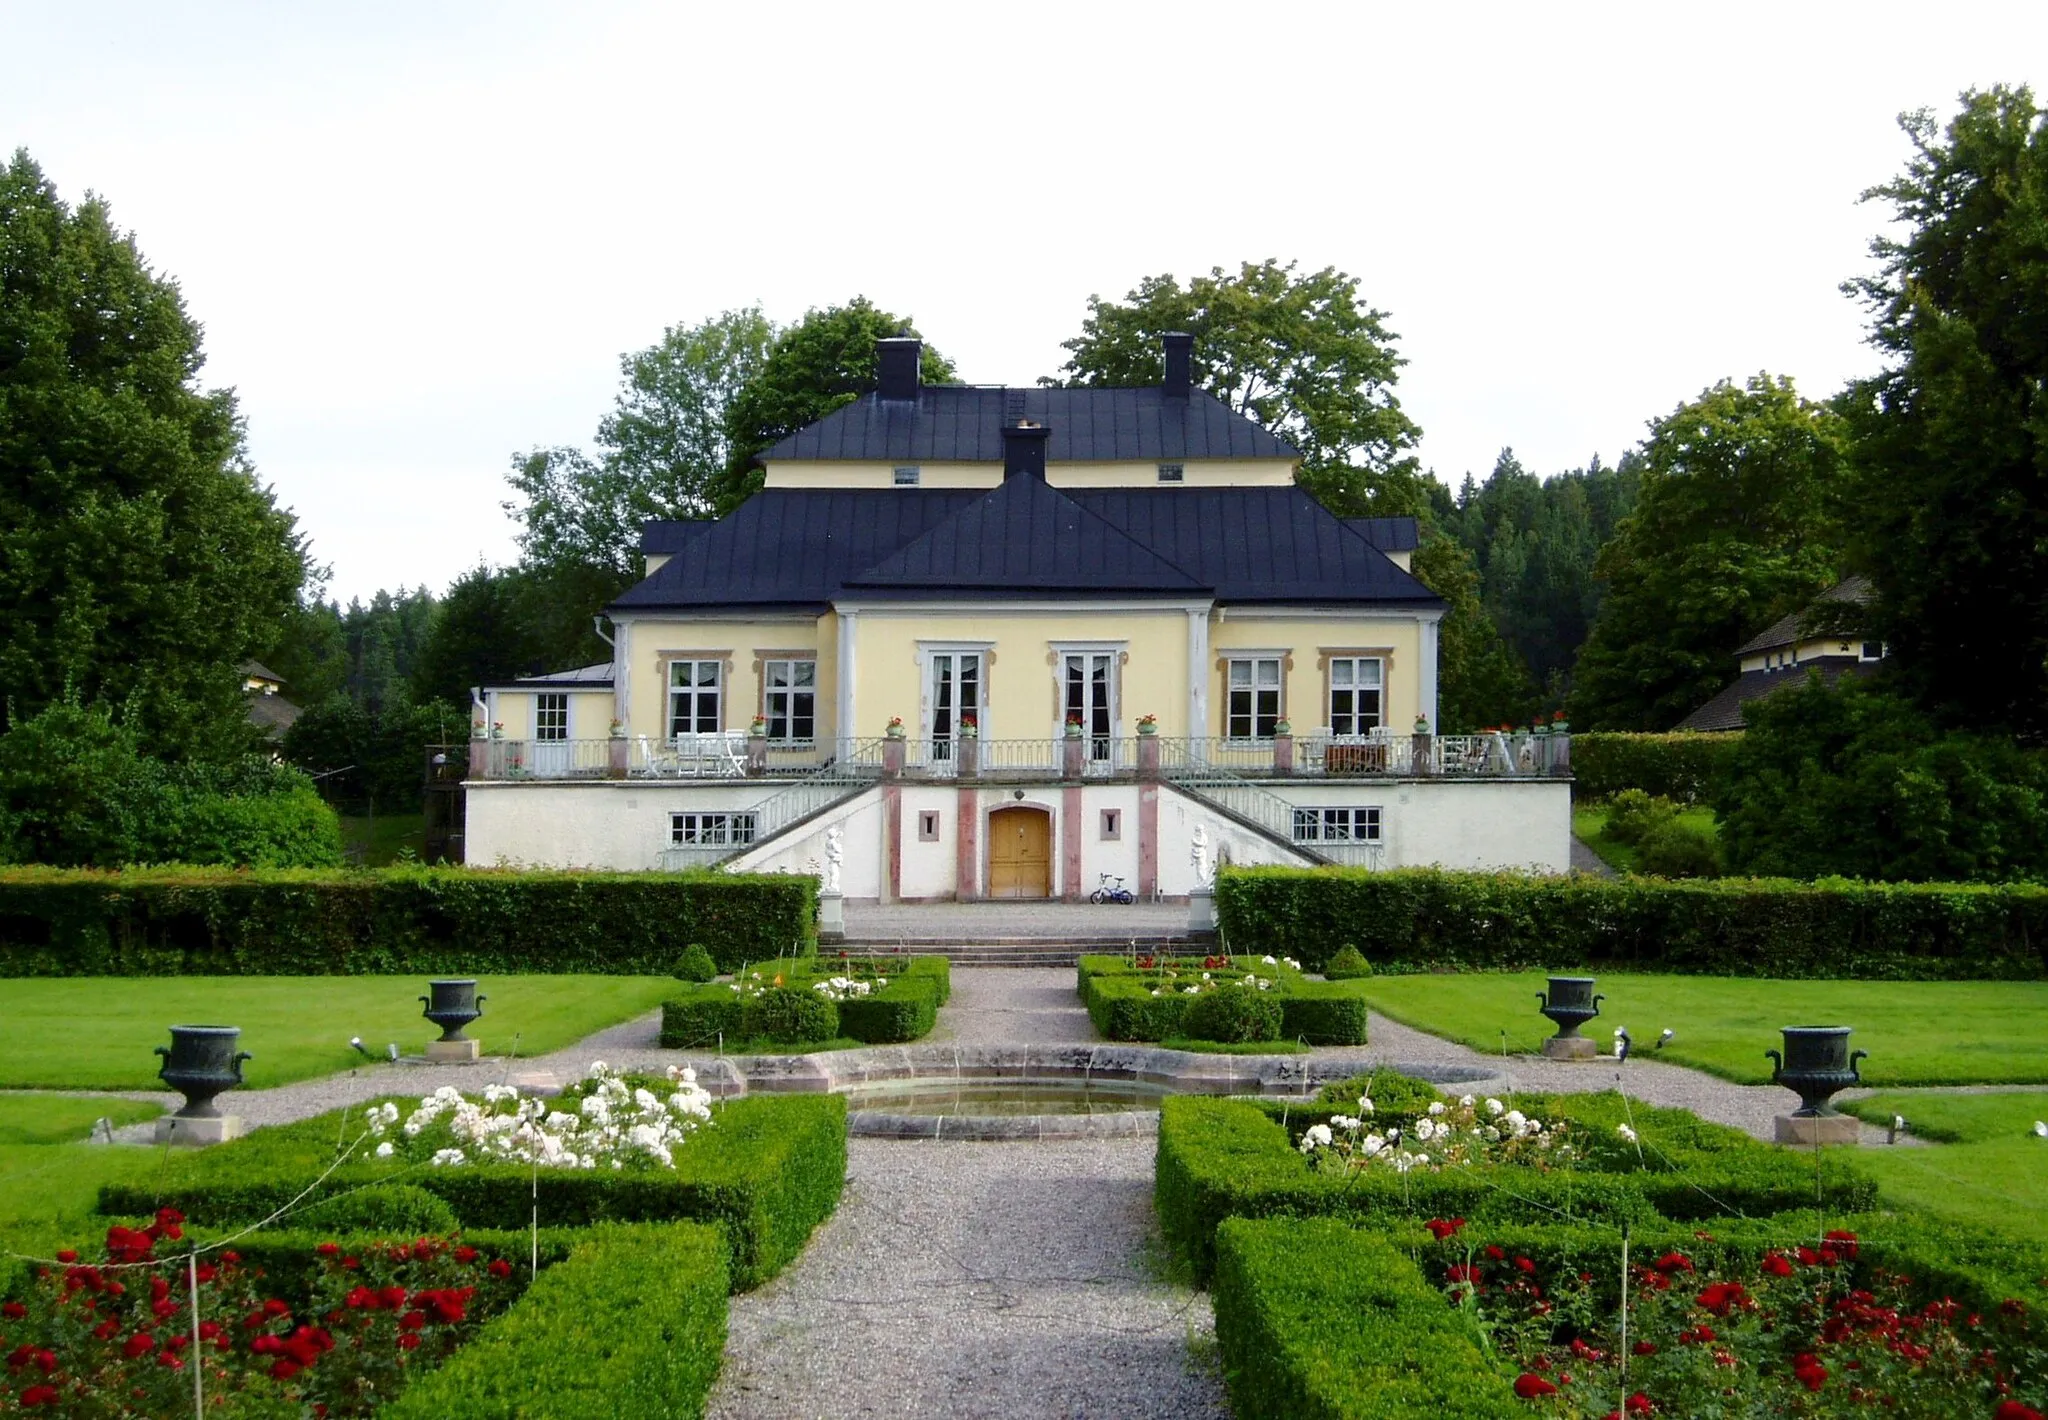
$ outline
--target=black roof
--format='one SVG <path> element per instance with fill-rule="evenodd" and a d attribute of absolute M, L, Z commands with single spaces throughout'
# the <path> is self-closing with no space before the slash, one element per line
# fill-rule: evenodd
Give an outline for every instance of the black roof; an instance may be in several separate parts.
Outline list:
<path fill-rule="evenodd" d="M 1418 519 L 1408 516 L 1343 518 L 1345 524 L 1383 552 L 1408 552 L 1417 549 L 1419 541 Z"/>
<path fill-rule="evenodd" d="M 1092 592 L 1275 602 L 1441 604 L 1429 590 L 1296 486 L 1057 489 L 1025 474 L 990 490 L 773 488 L 760 491 L 729 516 L 687 538 L 687 546 L 612 604 L 617 609 L 772 607 L 823 609 L 838 597 L 932 597 L 970 591 L 1072 596 Z"/>
<path fill-rule="evenodd" d="M 1780 668 L 1745 671 L 1673 728 L 1678 731 L 1731 731 L 1745 729 L 1744 706 L 1788 686 L 1804 684 L 1810 674 L 1829 684 L 1841 678 L 1866 676 L 1875 670 L 1878 662 L 1863 662 L 1852 656 L 1827 656 Z"/>
<path fill-rule="evenodd" d="M 1258 423 L 1234 411 L 1203 390 L 1170 398 L 1157 386 L 1126 388 L 1011 388 L 943 385 L 922 387 L 916 401 L 885 401 L 869 393 L 756 455 L 756 460 L 851 460 L 917 463 L 928 461 L 1001 462 L 1004 456 L 1002 429 L 1022 419 L 1051 426 L 1047 457 L 1050 462 L 1144 460 L 1299 458 L 1298 452 Z"/>
<path fill-rule="evenodd" d="M 641 550 L 644 555 L 676 554 L 694 534 L 712 526 L 716 519 L 650 520 L 642 524 Z"/>

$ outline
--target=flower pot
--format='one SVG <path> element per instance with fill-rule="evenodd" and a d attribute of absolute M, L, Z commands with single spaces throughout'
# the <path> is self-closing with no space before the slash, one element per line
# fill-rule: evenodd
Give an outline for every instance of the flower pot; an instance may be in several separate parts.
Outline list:
<path fill-rule="evenodd" d="M 166 1058 L 158 1077 L 187 1098 L 175 1117 L 187 1119 L 215 1119 L 221 1116 L 213 1101 L 221 1093 L 242 1083 L 241 1063 L 253 1056 L 236 1049 L 240 1031 L 236 1026 L 171 1026 L 172 1045 L 154 1047 L 154 1052 Z"/>
<path fill-rule="evenodd" d="M 1548 991 L 1537 993 L 1541 1013 L 1559 1026 L 1554 1038 L 1561 1040 L 1579 1038 L 1579 1027 L 1599 1014 L 1599 1003 L 1605 996 L 1594 994 L 1595 977 L 1549 976 Z"/>
<path fill-rule="evenodd" d="M 447 979 L 429 981 L 431 995 L 418 998 L 424 1004 L 423 1016 L 442 1030 L 441 1042 L 465 1041 L 464 1027 L 481 1016 L 481 1004 L 486 998 L 477 993 L 476 979 Z"/>
<path fill-rule="evenodd" d="M 1781 1027 L 1784 1049 L 1763 1052 L 1774 1062 L 1773 1081 L 1799 1094 L 1802 1107 L 1793 1113 L 1795 1118 L 1829 1117 L 1835 1114 L 1828 1102 L 1834 1093 L 1861 1083 L 1856 1063 L 1867 1056 L 1867 1051 L 1849 1051 L 1850 1027 Z"/>

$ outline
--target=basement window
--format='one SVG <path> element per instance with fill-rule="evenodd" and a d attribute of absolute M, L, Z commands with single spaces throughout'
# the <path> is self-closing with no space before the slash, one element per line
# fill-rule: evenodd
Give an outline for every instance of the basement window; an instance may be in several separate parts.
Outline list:
<path fill-rule="evenodd" d="M 919 811 L 919 842 L 937 842 L 940 838 L 940 813 L 936 811 Z"/>
<path fill-rule="evenodd" d="M 1158 481 L 1162 483 L 1179 483 L 1184 481 L 1184 465 L 1179 463 L 1160 463 L 1157 468 Z"/>
<path fill-rule="evenodd" d="M 1294 841 L 1302 843 L 1377 842 L 1382 841 L 1382 809 L 1375 807 L 1296 808 L 1293 815 Z"/>
<path fill-rule="evenodd" d="M 1100 836 L 1102 841 L 1110 842 L 1121 841 L 1121 809 L 1101 809 L 1100 822 Z"/>
<path fill-rule="evenodd" d="M 895 486 L 919 486 L 921 474 L 921 466 L 913 465 L 896 466 L 893 471 L 893 481 Z"/>
<path fill-rule="evenodd" d="M 737 847 L 753 844 L 756 834 L 756 817 L 752 812 L 732 813 L 703 813 L 671 812 L 670 817 L 671 845 L 675 847 L 702 846 Z"/>

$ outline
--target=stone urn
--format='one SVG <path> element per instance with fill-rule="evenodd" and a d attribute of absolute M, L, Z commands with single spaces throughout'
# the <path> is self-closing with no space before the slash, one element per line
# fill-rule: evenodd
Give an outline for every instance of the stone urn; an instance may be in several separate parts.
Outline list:
<path fill-rule="evenodd" d="M 1559 1026 L 1556 1034 L 1542 1043 L 1542 1054 L 1552 1059 L 1593 1059 L 1597 1054 L 1596 1042 L 1579 1034 L 1580 1026 L 1599 1015 L 1599 1004 L 1605 996 L 1593 993 L 1597 978 L 1553 975 L 1548 978 L 1548 991 L 1537 993 L 1541 1014 Z"/>
<path fill-rule="evenodd" d="M 1837 1113 L 1828 1103 L 1833 1094 L 1860 1083 L 1857 1061 L 1867 1057 L 1867 1051 L 1849 1051 L 1850 1027 L 1782 1027 L 1783 1053 L 1769 1049 L 1764 1054 L 1774 1062 L 1773 1082 L 1794 1091 L 1801 1099 L 1801 1108 L 1793 1113 L 1794 1118 L 1834 1117 Z"/>
<path fill-rule="evenodd" d="M 476 1059 L 479 1053 L 478 1043 L 464 1036 L 464 1027 L 482 1016 L 481 1005 L 486 998 L 478 994 L 476 979 L 443 979 L 429 981 L 431 995 L 418 998 L 424 1006 L 423 1016 L 443 1031 L 441 1037 L 427 1046 L 428 1059 Z"/>
<path fill-rule="evenodd" d="M 250 1053 L 237 1050 L 240 1028 L 229 1026 L 176 1026 L 171 1026 L 172 1045 L 155 1047 L 153 1052 L 165 1058 L 158 1075 L 165 1083 L 185 1096 L 187 1102 L 174 1117 L 181 1120 L 217 1120 L 224 1118 L 214 1102 L 218 1095 L 243 1083 L 241 1064 L 252 1057 Z"/>

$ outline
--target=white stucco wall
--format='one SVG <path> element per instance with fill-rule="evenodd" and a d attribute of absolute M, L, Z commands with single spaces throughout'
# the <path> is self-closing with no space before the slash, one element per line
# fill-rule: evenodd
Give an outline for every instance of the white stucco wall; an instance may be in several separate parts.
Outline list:
<path fill-rule="evenodd" d="M 658 868 L 660 852 L 669 845 L 671 811 L 748 810 L 786 787 L 782 784 L 740 780 L 710 781 L 694 784 L 596 780 L 575 782 L 471 782 L 466 785 L 466 860 L 473 866 L 519 866 L 645 870 Z"/>
<path fill-rule="evenodd" d="M 1568 781 L 1530 780 L 1445 779 L 1439 780 L 1267 783 L 1268 790 L 1296 805 L 1378 807 L 1382 808 L 1386 867 L 1435 867 L 1476 870 L 1516 869 L 1559 874 L 1570 870 L 1570 785 Z"/>

